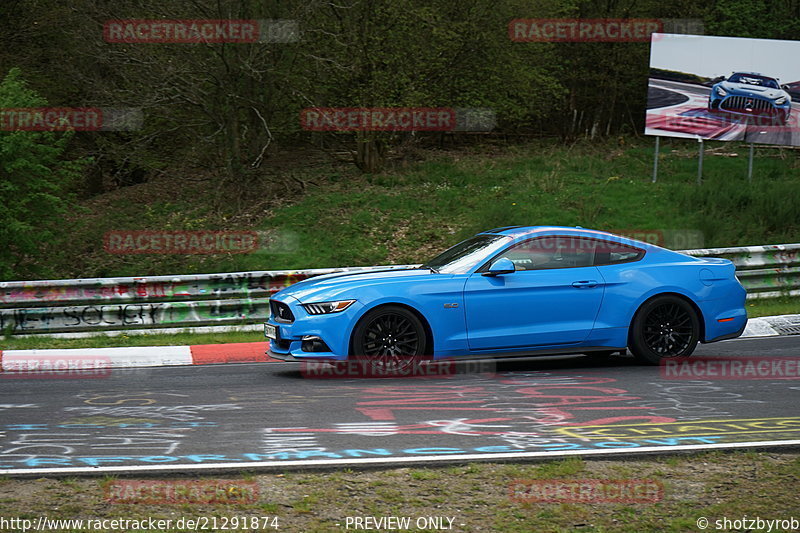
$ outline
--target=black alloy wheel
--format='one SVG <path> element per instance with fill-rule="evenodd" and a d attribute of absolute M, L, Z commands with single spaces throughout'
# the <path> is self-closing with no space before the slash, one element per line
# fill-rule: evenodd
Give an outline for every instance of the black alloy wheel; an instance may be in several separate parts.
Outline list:
<path fill-rule="evenodd" d="M 699 319 L 693 307 L 683 299 L 676 296 L 659 296 L 645 303 L 636 314 L 630 329 L 630 348 L 634 355 L 641 361 L 648 364 L 657 364 L 665 358 L 688 357 L 694 350 L 699 340 L 700 326 Z"/>
<path fill-rule="evenodd" d="M 427 347 L 427 338 L 424 326 L 418 317 L 410 311 L 400 306 L 383 306 L 368 312 L 356 326 L 351 344 L 351 358 L 369 360 L 373 367 L 399 370 L 412 365 L 425 354 Z"/>

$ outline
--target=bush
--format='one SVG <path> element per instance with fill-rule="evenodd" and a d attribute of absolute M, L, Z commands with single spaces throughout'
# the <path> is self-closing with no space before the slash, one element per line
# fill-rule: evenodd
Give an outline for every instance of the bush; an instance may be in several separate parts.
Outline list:
<path fill-rule="evenodd" d="M 42 244 L 53 240 L 54 234 L 51 230 L 56 222 L 61 220 L 69 205 L 67 186 L 78 178 L 86 160 L 66 160 L 64 153 L 73 132 L 60 133 L 24 131 L 4 131 L 10 128 L 3 119 L 0 134 L 0 278 L 5 280 L 40 274 L 46 271 L 30 259 Z M 26 86 L 19 69 L 13 67 L 0 84 L 0 109 L 44 107 L 48 102 Z"/>

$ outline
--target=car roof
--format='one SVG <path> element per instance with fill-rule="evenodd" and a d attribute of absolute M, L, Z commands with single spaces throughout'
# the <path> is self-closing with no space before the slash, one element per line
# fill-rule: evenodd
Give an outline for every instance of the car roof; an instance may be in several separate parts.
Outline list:
<path fill-rule="evenodd" d="M 510 226 L 497 228 L 479 233 L 478 235 L 484 235 L 488 234 L 497 235 L 501 235 L 509 237 L 513 240 L 520 238 L 528 237 L 532 238 L 537 236 L 537 234 L 544 236 L 555 235 L 572 235 L 578 237 L 592 238 L 608 240 L 631 246 L 638 248 L 646 248 L 650 251 L 669 251 L 669 250 L 657 245 L 626 236 L 605 231 L 584 228 L 579 226 Z"/>
<path fill-rule="evenodd" d="M 483 234 L 495 234 L 506 235 L 512 237 L 517 237 L 537 233 L 554 233 L 565 232 L 578 235 L 615 236 L 614 234 L 598 230 L 588 229 L 577 226 L 573 227 L 565 226 L 508 226 L 491 229 L 480 233 Z"/>
<path fill-rule="evenodd" d="M 770 79 L 777 80 L 778 78 L 760 73 L 756 72 L 741 71 L 737 71 L 732 73 L 732 75 L 737 74 L 750 75 L 757 76 Z"/>

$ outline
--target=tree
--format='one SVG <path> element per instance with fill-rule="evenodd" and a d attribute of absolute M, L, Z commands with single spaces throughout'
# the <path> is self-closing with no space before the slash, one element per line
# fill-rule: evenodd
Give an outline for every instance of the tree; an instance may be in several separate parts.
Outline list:
<path fill-rule="evenodd" d="M 320 107 L 417 107 L 492 108 L 500 125 L 512 129 L 544 117 L 561 94 L 562 87 L 555 75 L 554 48 L 549 42 L 524 45 L 510 41 L 506 32 L 509 20 L 529 12 L 550 13 L 547 1 L 500 0 L 488 3 L 481 0 L 449 1 L 397 0 L 390 2 L 365 2 L 357 0 L 321 1 L 302 21 L 307 42 L 303 50 L 309 70 L 307 78 L 316 82 L 302 91 L 304 98 Z M 393 141 L 393 135 L 360 132 L 355 135 L 354 163 L 367 172 L 380 170 L 387 143 Z"/>
<path fill-rule="evenodd" d="M 0 135 L 0 279 L 27 276 L 41 272 L 40 268 L 30 262 L 29 257 L 40 248 L 42 243 L 53 239 L 54 233 L 52 229 L 55 223 L 61 220 L 69 205 L 67 191 L 70 184 L 77 180 L 86 160 L 68 160 L 63 156 L 73 132 L 5 131 L 10 129 L 7 120 L 0 120 L 3 125 Z M 16 108 L 44 107 L 48 102 L 26 86 L 19 69 L 13 67 L 0 84 L 0 113 Z"/>

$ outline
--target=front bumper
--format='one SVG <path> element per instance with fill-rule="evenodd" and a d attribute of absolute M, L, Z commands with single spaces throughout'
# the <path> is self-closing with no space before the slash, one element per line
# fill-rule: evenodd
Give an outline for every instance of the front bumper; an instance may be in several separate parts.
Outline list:
<path fill-rule="evenodd" d="M 356 301 L 343 312 L 318 315 L 311 315 L 307 313 L 298 300 L 291 297 L 286 297 L 279 300 L 289 306 L 294 317 L 294 322 L 277 321 L 271 316 L 266 323 L 276 327 L 278 334 L 278 341 L 270 340 L 270 347 L 267 353 L 270 357 L 286 361 L 315 360 L 345 360 L 349 351 L 349 339 L 352 328 L 360 315 L 364 305 Z M 308 337 L 317 337 L 326 344 L 330 351 L 303 351 L 303 339 Z"/>
<path fill-rule="evenodd" d="M 269 348 L 266 353 L 269 357 L 275 359 L 287 362 L 299 362 L 300 360 L 289 354 L 276 352 L 270 349 Z"/>
<path fill-rule="evenodd" d="M 726 113 L 743 116 L 762 117 L 788 117 L 791 112 L 791 101 L 787 100 L 784 104 L 775 104 L 773 100 L 766 98 L 737 94 L 730 94 L 724 97 L 711 97 L 711 106 Z M 749 102 L 749 107 L 746 102 Z"/>

